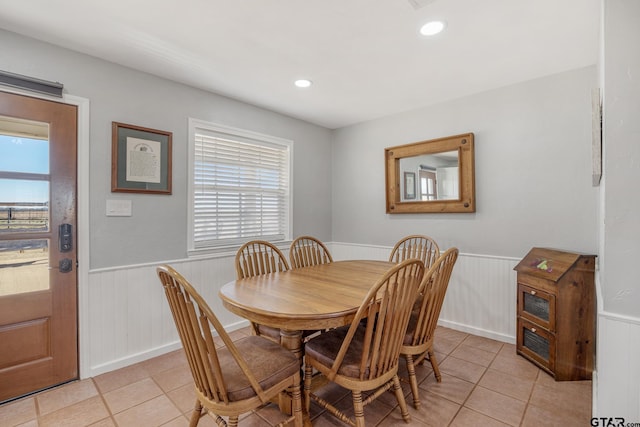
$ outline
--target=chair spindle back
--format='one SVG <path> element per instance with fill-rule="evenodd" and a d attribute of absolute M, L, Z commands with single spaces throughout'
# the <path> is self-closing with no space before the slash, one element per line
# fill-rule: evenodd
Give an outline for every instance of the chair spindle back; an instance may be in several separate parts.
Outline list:
<path fill-rule="evenodd" d="M 389 270 L 371 289 L 365 298 L 354 319 L 336 358 L 332 371 L 336 374 L 340 366 L 362 319 L 366 318 L 365 336 L 362 342 L 363 348 L 360 360 L 359 377 L 361 381 L 373 380 L 397 369 L 400 351 L 407 326 L 411 310 L 417 296 L 418 288 L 424 272 L 423 263 L 417 260 L 407 260 Z"/>
<path fill-rule="evenodd" d="M 235 260 L 237 278 L 240 279 L 275 272 L 279 272 L 289 270 L 289 264 L 281 251 L 276 246 L 269 242 L 260 240 L 256 240 L 245 243 L 237 252 Z"/>
<path fill-rule="evenodd" d="M 421 235 L 411 235 L 405 237 L 396 243 L 390 254 L 389 261 L 392 262 L 398 263 L 407 259 L 415 258 L 423 261 L 427 270 L 440 255 L 439 248 L 435 240 L 427 236 Z"/>
<path fill-rule="evenodd" d="M 332 256 L 326 246 L 319 240 L 310 236 L 302 236 L 295 239 L 291 244 L 289 254 L 292 268 L 299 268 L 308 266 L 328 263 L 333 262 Z"/>

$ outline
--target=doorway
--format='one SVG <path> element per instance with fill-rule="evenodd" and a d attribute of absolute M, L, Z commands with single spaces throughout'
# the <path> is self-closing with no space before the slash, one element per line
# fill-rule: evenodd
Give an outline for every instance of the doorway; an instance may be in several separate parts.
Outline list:
<path fill-rule="evenodd" d="M 423 201 L 438 200 L 436 175 L 435 171 L 422 169 L 419 172 L 420 186 L 419 184 L 420 192 L 420 200 Z"/>
<path fill-rule="evenodd" d="M 0 348 L 0 402 L 8 400 L 78 378 L 77 277 L 77 181 L 77 106 L 10 93 L 0 92 L 0 209 L 0 340 L 3 344 Z"/>

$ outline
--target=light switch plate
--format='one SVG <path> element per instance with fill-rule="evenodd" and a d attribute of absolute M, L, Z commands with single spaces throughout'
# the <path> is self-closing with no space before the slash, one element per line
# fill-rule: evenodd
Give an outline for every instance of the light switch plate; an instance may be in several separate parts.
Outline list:
<path fill-rule="evenodd" d="M 117 216 L 121 217 L 126 216 L 132 216 L 132 200 L 125 200 L 119 199 L 117 200 L 106 200 L 106 216 Z"/>

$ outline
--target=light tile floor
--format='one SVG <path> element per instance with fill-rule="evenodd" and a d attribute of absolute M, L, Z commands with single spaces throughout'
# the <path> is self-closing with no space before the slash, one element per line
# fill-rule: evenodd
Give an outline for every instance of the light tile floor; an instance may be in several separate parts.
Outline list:
<path fill-rule="evenodd" d="M 408 384 L 403 384 L 412 420 L 410 424 L 403 422 L 393 394 L 385 394 L 365 408 L 367 426 L 488 426 L 589 426 L 591 417 L 592 381 L 558 382 L 516 353 L 515 346 L 445 328 L 439 327 L 436 333 L 435 351 L 440 363 L 442 383 L 436 382 L 428 362 L 418 369 L 422 406 L 418 411 L 413 408 Z M 0 406 L 0 426 L 43 427 L 53 426 L 146 427 L 164 426 L 169 427 L 188 426 L 188 419 L 195 400 L 190 372 L 181 350 L 92 378 L 71 383 Z M 272 427 L 284 418 L 275 405 L 270 404 L 241 418 L 239 425 L 249 427 Z M 351 407 L 350 393 L 334 385 L 329 385 L 317 393 L 348 412 Z M 311 413 L 312 425 L 320 427 L 345 425 L 313 403 Z M 211 417 L 204 417 L 198 425 L 203 427 L 216 426 Z M 233 340 L 245 336 L 248 329 L 232 332 Z"/>

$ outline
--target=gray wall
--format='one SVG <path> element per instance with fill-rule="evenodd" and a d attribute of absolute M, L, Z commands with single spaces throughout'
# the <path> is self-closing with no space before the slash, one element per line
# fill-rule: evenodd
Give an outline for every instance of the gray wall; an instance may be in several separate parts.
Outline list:
<path fill-rule="evenodd" d="M 640 201 L 636 187 L 640 181 L 640 103 L 640 51 L 637 43 L 640 39 L 640 28 L 637 24 L 637 19 L 640 15 L 640 2 L 633 0 L 605 1 L 604 18 L 604 103 L 603 107 L 604 123 L 604 207 L 604 228 L 603 251 L 604 259 L 601 277 L 604 309 L 609 312 L 640 317 L 640 288 L 638 284 L 636 264 L 640 258 L 639 244 L 640 240 Z"/>
<path fill-rule="evenodd" d="M 637 276 L 637 264 L 640 257 L 640 223 L 639 219 L 640 201 L 637 196 L 637 187 L 640 180 L 640 100 L 640 53 L 638 46 L 640 31 L 637 20 L 640 15 L 640 3 L 636 0 L 602 0 L 603 24 L 601 67 L 601 79 L 603 91 L 603 177 L 601 186 L 600 255 L 599 290 L 601 290 L 597 331 L 597 371 L 594 406 L 594 415 L 600 417 L 624 417 L 629 424 L 640 420 L 640 388 L 637 383 L 640 376 L 640 305 L 640 285 Z"/>
<path fill-rule="evenodd" d="M 418 233 L 433 236 L 444 248 L 455 246 L 465 253 L 522 257 L 531 247 L 540 246 L 592 253 L 597 251 L 598 188 L 592 187 L 591 152 L 591 89 L 597 85 L 597 74 L 594 66 L 494 90 L 442 104 L 336 130 L 333 144 L 333 241 L 381 245 L 391 245 L 404 235 Z M 403 214 L 389 215 L 385 213 L 383 148 L 473 131 L 475 138 L 475 156 L 477 211 L 471 214 Z"/>
<path fill-rule="evenodd" d="M 64 83 L 65 93 L 90 99 L 90 219 L 91 269 L 186 258 L 187 244 L 187 154 L 188 118 L 191 117 L 294 140 L 294 208 L 293 235 L 310 234 L 329 241 L 331 230 L 331 173 L 331 131 L 263 109 L 126 68 L 98 59 L 0 30 L 0 69 L 39 78 Z M 111 121 L 120 122 L 173 132 L 173 194 L 169 196 L 116 193 L 110 192 L 111 144 Z M 106 217 L 106 199 L 130 199 L 133 205 L 133 217 Z"/>

